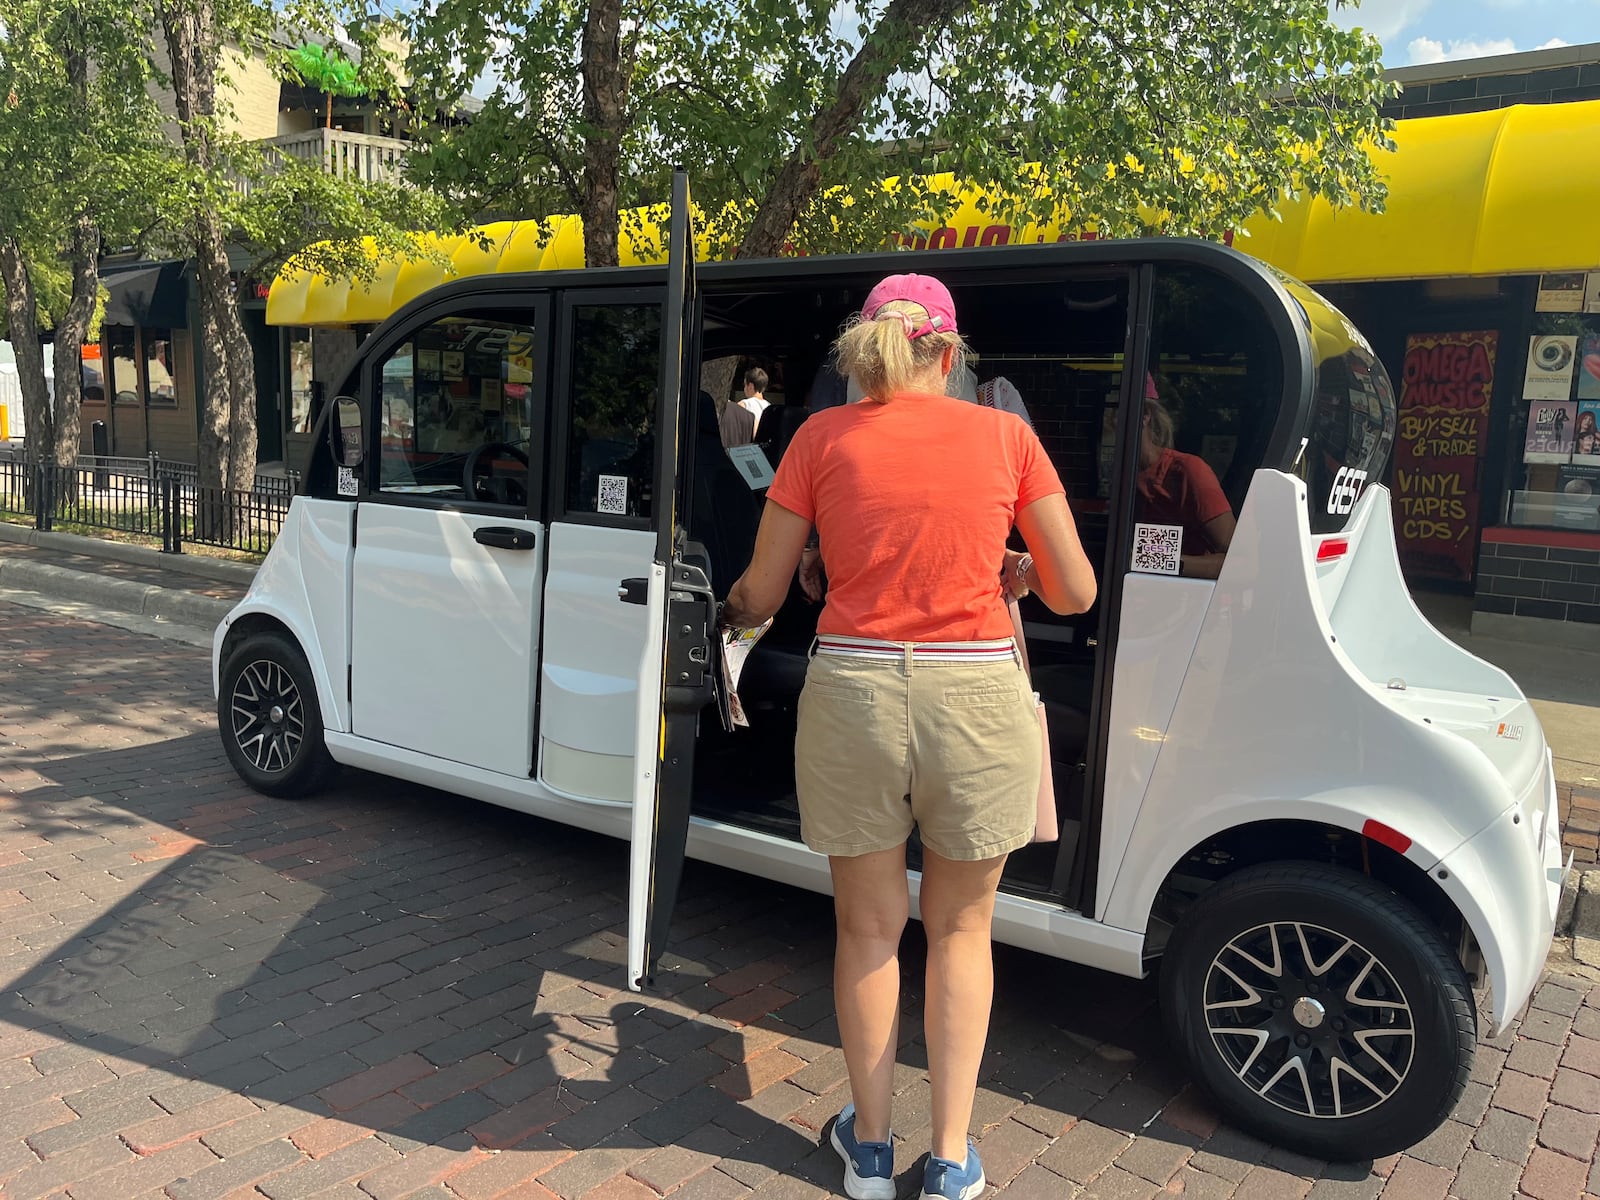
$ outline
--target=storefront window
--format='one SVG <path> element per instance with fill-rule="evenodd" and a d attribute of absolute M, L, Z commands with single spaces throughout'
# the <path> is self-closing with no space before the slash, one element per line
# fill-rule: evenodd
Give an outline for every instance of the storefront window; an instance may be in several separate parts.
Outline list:
<path fill-rule="evenodd" d="M 82 400 L 85 405 L 104 405 L 106 397 L 101 345 L 85 345 L 82 349 L 81 370 Z"/>
<path fill-rule="evenodd" d="M 1600 272 L 1567 276 L 1544 276 L 1538 292 L 1532 334 L 1529 339 L 1518 404 L 1513 413 L 1513 443 L 1522 445 L 1521 462 L 1514 467 L 1508 514 L 1510 524 L 1600 532 Z"/>
<path fill-rule="evenodd" d="M 173 347 L 171 330 L 163 328 L 143 328 L 141 332 L 145 366 L 147 403 L 153 407 L 176 407 L 178 401 L 174 378 Z"/>
<path fill-rule="evenodd" d="M 104 353 L 109 362 L 110 389 L 115 403 L 122 405 L 136 405 L 140 404 L 138 376 L 135 354 L 135 334 L 131 327 L 105 326 L 103 339 Z"/>
<path fill-rule="evenodd" d="M 292 329 L 289 336 L 288 362 L 290 413 L 289 432 L 310 434 L 315 416 L 313 409 L 313 366 L 311 333 L 309 329 Z"/>

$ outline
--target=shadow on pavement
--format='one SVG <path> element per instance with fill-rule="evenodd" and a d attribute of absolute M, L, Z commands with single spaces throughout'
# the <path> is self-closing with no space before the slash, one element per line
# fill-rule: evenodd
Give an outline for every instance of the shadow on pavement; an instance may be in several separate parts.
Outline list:
<path fill-rule="evenodd" d="M 400 1194 L 447 1176 L 464 1196 L 533 1177 L 562 1197 L 576 1197 L 625 1171 L 662 1193 L 711 1168 L 753 1187 L 777 1173 L 837 1188 L 839 1162 L 819 1137 L 848 1094 L 831 1001 L 832 910 L 827 898 L 691 863 L 657 991 L 641 996 L 623 991 L 625 856 L 615 841 L 415 786 L 348 771 L 323 799 L 296 803 L 255 796 L 232 775 L 213 731 L 202 731 L 86 754 L 30 745 L 25 768 L 37 778 L 9 809 L 0 889 L 17 889 L 3 926 L 0 1060 L 29 1056 L 41 1079 L 0 1089 L 0 1107 L 63 1095 L 75 1118 L 26 1131 L 27 1159 L 0 1157 L 7 1197 L 50 1193 L 66 1156 L 114 1130 L 134 1153 L 153 1156 L 200 1138 L 210 1152 L 201 1171 L 168 1186 L 173 1197 L 210 1195 L 247 1166 L 271 1198 L 303 1195 L 359 1177 L 373 1195 Z M 1186 1156 L 1217 1127 L 1167 1062 L 1150 986 L 1002 948 L 997 952 L 999 996 L 974 1125 L 997 1130 L 982 1148 L 992 1179 L 1024 1171 L 1074 1120 Z M 914 925 L 904 958 L 906 1012 L 895 1118 L 907 1188 L 928 1140 L 929 1098 L 921 1033 L 921 937 Z M 130 679 L 119 674 L 106 691 L 34 698 L 30 715 L 55 721 L 105 702 L 104 722 Z M 1068 1136 L 1049 1148 L 1070 1176 Z M 1267 1148 L 1238 1137 L 1240 1152 L 1262 1158 Z"/>

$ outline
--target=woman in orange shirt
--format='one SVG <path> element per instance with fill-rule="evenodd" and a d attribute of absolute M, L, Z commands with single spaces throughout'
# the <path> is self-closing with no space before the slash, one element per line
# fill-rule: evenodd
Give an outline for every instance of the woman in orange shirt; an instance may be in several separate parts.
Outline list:
<path fill-rule="evenodd" d="M 729 591 L 723 624 L 754 628 L 781 606 L 813 525 L 829 572 L 829 588 L 799 710 L 795 775 L 805 843 L 830 858 L 838 931 L 834 989 L 852 1096 L 829 1135 L 845 1164 L 845 1191 L 856 1200 L 891 1200 L 895 1195 L 890 1117 L 899 999 L 898 946 L 909 911 L 905 844 L 915 825 L 924 847 L 919 908 L 928 943 L 925 1026 L 932 1088 L 932 1144 L 921 1193 L 932 1200 L 971 1200 L 984 1186 L 981 1164 L 966 1138 L 992 999 L 991 919 L 1005 857 L 1032 838 L 1041 751 L 1037 720 L 1006 605 L 1007 592 L 1035 591 L 1057 613 L 1084 612 L 1097 591 L 1057 474 L 1032 430 L 1017 416 L 943 395 L 964 350 L 949 292 L 932 277 L 900 274 L 881 281 L 835 347 L 840 368 L 860 385 L 867 399 L 814 414 L 796 433 L 770 489 L 751 564 Z M 1015 525 L 1030 553 L 1008 552 L 1005 541 Z"/>

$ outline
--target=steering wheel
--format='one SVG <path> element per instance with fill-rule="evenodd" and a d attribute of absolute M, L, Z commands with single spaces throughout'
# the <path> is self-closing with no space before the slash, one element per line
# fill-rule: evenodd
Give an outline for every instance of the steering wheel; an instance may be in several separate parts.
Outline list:
<path fill-rule="evenodd" d="M 503 455 L 519 461 L 525 469 L 530 465 L 526 452 L 511 444 L 502 442 L 491 442 L 479 446 L 471 452 L 464 463 L 463 482 L 464 491 L 469 498 L 482 502 L 526 507 L 527 501 L 526 474 L 521 478 L 494 474 L 493 460 Z"/>

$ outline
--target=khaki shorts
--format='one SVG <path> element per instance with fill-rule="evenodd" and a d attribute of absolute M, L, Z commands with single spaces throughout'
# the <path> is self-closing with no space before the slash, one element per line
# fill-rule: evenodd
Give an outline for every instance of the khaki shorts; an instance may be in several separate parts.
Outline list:
<path fill-rule="evenodd" d="M 915 824 L 926 847 L 950 860 L 975 861 L 1002 856 L 1030 842 L 1034 831 L 1041 766 L 1040 731 L 1028 679 L 1015 657 L 997 663 L 890 661 L 818 655 L 811 659 L 799 705 L 796 751 L 796 776 L 803 840 L 815 852 L 848 857 L 889 849 L 906 842 Z"/>

